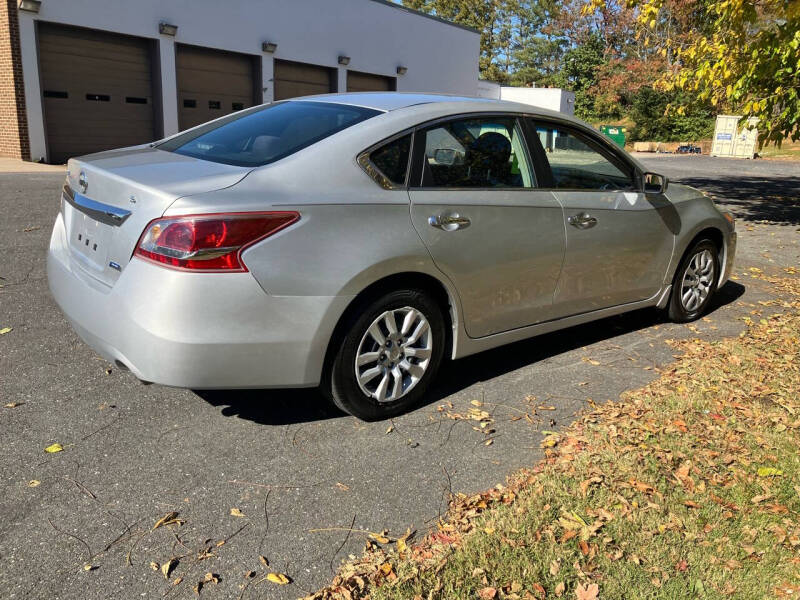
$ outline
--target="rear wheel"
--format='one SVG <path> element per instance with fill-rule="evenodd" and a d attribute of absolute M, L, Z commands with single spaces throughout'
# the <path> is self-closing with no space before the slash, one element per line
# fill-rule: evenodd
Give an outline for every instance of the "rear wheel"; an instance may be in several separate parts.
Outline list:
<path fill-rule="evenodd" d="M 668 311 L 669 318 L 676 322 L 687 322 L 695 320 L 705 312 L 715 292 L 719 273 L 718 252 L 716 245 L 710 240 L 704 239 L 696 243 L 684 257 L 676 273 L 673 283 Z"/>
<path fill-rule="evenodd" d="M 406 411 L 418 403 L 435 377 L 443 356 L 446 337 L 444 316 L 438 303 L 422 290 L 401 290 L 388 293 L 364 305 L 363 309 L 355 312 L 340 339 L 323 389 L 339 408 L 363 420 L 378 420 L 388 418 Z"/>

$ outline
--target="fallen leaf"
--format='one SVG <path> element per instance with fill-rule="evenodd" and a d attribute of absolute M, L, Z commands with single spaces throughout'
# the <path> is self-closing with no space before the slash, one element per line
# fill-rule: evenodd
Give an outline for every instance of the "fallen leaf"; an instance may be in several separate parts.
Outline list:
<path fill-rule="evenodd" d="M 204 582 L 207 583 L 213 583 L 215 584 L 219 582 L 219 577 L 218 575 L 211 572 L 207 572 L 204 577 Z"/>
<path fill-rule="evenodd" d="M 55 453 L 63 451 L 63 446 L 59 443 L 55 443 L 45 448 L 45 452 L 48 453 Z"/>
<path fill-rule="evenodd" d="M 395 428 L 391 425 L 386 429 L 385 434 L 389 435 L 394 429 Z"/>
<path fill-rule="evenodd" d="M 675 566 L 676 571 L 681 572 L 685 572 L 688 568 L 688 564 L 686 560 L 680 560 Z"/>
<path fill-rule="evenodd" d="M 240 509 L 239 509 L 235 507 L 230 509 L 230 515 L 236 517 L 245 517 L 244 513 L 242 513 Z"/>
<path fill-rule="evenodd" d="M 151 531 L 156 529 L 162 526 L 173 524 L 181 524 L 185 521 L 177 518 L 179 512 L 173 511 L 168 513 L 158 520 L 154 525 Z"/>
<path fill-rule="evenodd" d="M 598 596 L 599 592 L 599 588 L 597 584 L 589 584 L 587 585 L 578 585 L 575 591 L 577 600 L 596 600 Z"/>
<path fill-rule="evenodd" d="M 155 571 L 158 571 L 160 567 L 159 563 L 155 562 L 156 561 L 151 561 L 150 564 L 151 569 Z"/>
<path fill-rule="evenodd" d="M 783 471 L 779 469 L 772 467 L 760 467 L 757 471 L 758 477 L 770 477 L 779 476 L 783 475 Z"/>
<path fill-rule="evenodd" d="M 565 582 L 562 581 L 557 584 L 554 590 L 554 592 L 557 597 L 561 597 L 563 594 L 565 590 Z"/>
<path fill-rule="evenodd" d="M 15 408 L 25 403 L 21 402 L 14 401 L 5 404 L 4 407 L 9 408 Z"/>
<path fill-rule="evenodd" d="M 41 482 L 38 480 L 30 480 L 28 483 L 28 487 L 34 488 L 35 487 L 39 486 Z"/>
<path fill-rule="evenodd" d="M 290 579 L 284 574 L 280 573 L 270 573 L 266 575 L 266 579 L 273 583 L 280 585 L 285 585 L 290 583 Z"/>
<path fill-rule="evenodd" d="M 336 487 L 344 491 L 348 491 L 350 490 L 349 486 L 346 485 L 340 482 L 336 482 Z"/>
<path fill-rule="evenodd" d="M 177 562 L 175 558 L 170 558 L 168 562 L 162 564 L 160 569 L 165 579 L 167 580 L 169 579 L 169 575 Z"/>
<path fill-rule="evenodd" d="M 493 600 L 497 595 L 497 589 L 493 587 L 484 587 L 478 591 L 479 598 L 482 600 Z"/>
<path fill-rule="evenodd" d="M 557 560 L 553 560 L 552 562 L 551 560 L 549 571 L 551 575 L 556 576 L 557 576 L 560 570 L 560 562 Z"/>
<path fill-rule="evenodd" d="M 83 570 L 86 571 L 91 571 L 97 569 L 98 567 L 94 565 L 88 563 L 83 566 Z"/>
<path fill-rule="evenodd" d="M 270 565 L 269 564 L 268 560 L 265 556 L 261 555 L 259 557 L 259 561 L 262 562 L 260 563 L 266 567 Z"/>
<path fill-rule="evenodd" d="M 374 540 L 381 544 L 387 544 L 391 541 L 390 540 L 389 538 L 382 534 L 374 533 L 370 533 L 368 537 L 369 537 Z"/>
<path fill-rule="evenodd" d="M 12 331 L 14 329 L 10 327 L 5 327 L 1 329 L 0 330 L 0 335 L 3 335 L 8 333 Z"/>

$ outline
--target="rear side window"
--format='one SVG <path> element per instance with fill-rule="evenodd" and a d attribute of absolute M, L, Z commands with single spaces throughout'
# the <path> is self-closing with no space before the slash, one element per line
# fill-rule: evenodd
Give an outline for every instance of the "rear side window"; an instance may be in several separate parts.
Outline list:
<path fill-rule="evenodd" d="M 163 150 L 220 163 L 249 167 L 261 166 L 281 159 L 321 140 L 380 113 L 372 109 L 340 104 L 304 101 L 279 103 L 233 115 L 207 124 L 169 140 L 158 147 Z"/>
<path fill-rule="evenodd" d="M 529 188 L 533 186 L 533 178 L 524 148 L 525 143 L 516 117 L 492 116 L 456 120 L 431 127 L 421 133 L 425 138 L 421 187 L 456 188 Z"/>
<path fill-rule="evenodd" d="M 589 138 L 581 134 L 577 134 L 566 128 L 541 124 L 536 128 L 539 139 L 545 151 L 552 174 L 554 188 L 559 189 L 588 190 L 626 190 L 635 188 L 633 173 L 629 167 L 605 152 Z"/>
<path fill-rule="evenodd" d="M 383 187 L 388 189 L 405 186 L 408 168 L 411 144 L 411 133 L 389 142 L 373 150 L 367 155 L 359 156 L 359 163 L 372 178 Z"/>

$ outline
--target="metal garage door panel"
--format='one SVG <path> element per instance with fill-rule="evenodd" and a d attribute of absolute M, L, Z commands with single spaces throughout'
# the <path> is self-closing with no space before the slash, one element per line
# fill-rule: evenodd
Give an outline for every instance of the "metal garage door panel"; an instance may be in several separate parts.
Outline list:
<path fill-rule="evenodd" d="M 385 91 L 394 91 L 396 88 L 396 78 L 354 71 L 348 71 L 347 76 L 347 92 L 354 92 Z"/>
<path fill-rule="evenodd" d="M 178 45 L 176 63 L 178 86 L 179 118 L 179 128 L 183 130 L 254 105 L 255 89 L 255 57 L 243 54 L 185 45 Z"/>
<path fill-rule="evenodd" d="M 274 67 L 274 99 L 277 100 L 310 95 L 331 93 L 336 91 L 336 70 L 326 67 L 289 61 L 275 60 Z"/>
<path fill-rule="evenodd" d="M 119 147 L 145 143 L 155 138 L 150 42 L 144 39 L 97 31 L 38 22 L 39 56 L 49 160 L 56 163 L 65 162 L 68 157 Z"/>

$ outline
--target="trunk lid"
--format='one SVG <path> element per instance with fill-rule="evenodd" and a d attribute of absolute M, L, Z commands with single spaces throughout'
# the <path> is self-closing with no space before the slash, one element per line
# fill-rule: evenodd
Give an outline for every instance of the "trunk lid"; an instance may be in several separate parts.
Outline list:
<path fill-rule="evenodd" d="M 214 163 L 145 146 L 99 153 L 69 160 L 66 185 L 62 195 L 62 207 L 71 253 L 83 270 L 96 279 L 110 286 L 114 284 L 130 260 L 136 244 L 146 225 L 153 219 L 160 217 L 177 198 L 193 194 L 213 191 L 234 185 L 250 172 L 250 168 Z"/>

